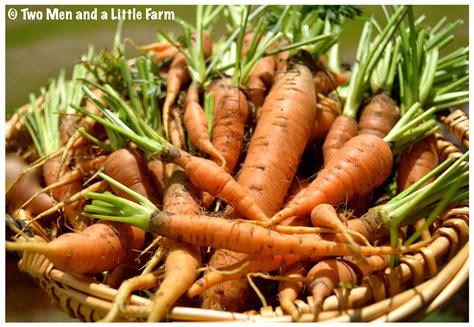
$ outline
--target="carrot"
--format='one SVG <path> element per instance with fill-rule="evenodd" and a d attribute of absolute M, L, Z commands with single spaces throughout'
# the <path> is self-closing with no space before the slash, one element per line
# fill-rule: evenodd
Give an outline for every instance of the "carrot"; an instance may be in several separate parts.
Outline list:
<path fill-rule="evenodd" d="M 398 192 L 401 192 L 409 187 L 436 168 L 439 163 L 436 145 L 436 137 L 432 135 L 414 144 L 410 147 L 402 152 L 399 159 L 397 184 Z M 419 229 L 425 223 L 425 219 L 423 218 L 415 223 L 414 228 Z M 429 239 L 431 236 L 428 229 L 426 229 L 422 236 L 422 240 Z M 434 180 L 434 177 L 422 184 L 420 187 L 426 185 Z"/>
<path fill-rule="evenodd" d="M 326 136 L 331 126 L 336 119 L 341 113 L 341 103 L 339 98 L 333 97 L 326 97 L 320 93 L 317 94 L 318 99 L 317 108 L 317 115 L 311 132 L 310 143 L 319 140 L 323 140 Z"/>
<path fill-rule="evenodd" d="M 351 71 L 339 73 L 325 70 L 320 70 L 315 73 L 313 79 L 314 85 L 317 93 L 320 93 L 324 95 L 327 95 L 333 91 L 338 87 L 348 82 L 352 75 Z"/>
<path fill-rule="evenodd" d="M 277 75 L 275 83 L 266 99 L 262 109 L 262 114 L 250 142 L 246 158 L 237 180 L 255 200 L 266 214 L 271 215 L 279 209 L 296 172 L 297 167 L 310 136 L 310 132 L 316 116 L 316 98 L 311 79 L 311 73 L 307 67 L 297 64 L 285 72 Z"/>
<path fill-rule="evenodd" d="M 169 125 L 170 108 L 175 101 L 182 86 L 190 80 L 190 76 L 187 67 L 187 63 L 186 56 L 180 52 L 172 60 L 168 73 L 166 83 L 166 97 L 163 106 L 163 121 L 165 134 L 169 136 L 169 130 L 168 123 Z M 212 43 L 210 37 L 207 33 L 202 33 L 202 46 L 204 58 L 209 57 L 212 51 Z"/>
<path fill-rule="evenodd" d="M 165 186 L 167 181 L 166 166 L 162 161 L 155 159 L 151 159 L 153 160 L 148 161 L 147 165 L 149 174 L 151 179 L 151 184 L 156 193 L 158 198 L 162 199 L 165 193 Z"/>
<path fill-rule="evenodd" d="M 226 162 L 225 158 L 211 142 L 208 129 L 208 122 L 204 111 L 199 102 L 199 87 L 197 83 L 193 82 L 188 90 L 186 98 L 186 108 L 184 114 L 184 125 L 186 128 L 189 137 L 193 144 L 200 150 L 209 155 L 217 162 L 224 166 L 225 166 Z"/>
<path fill-rule="evenodd" d="M 352 138 L 357 135 L 358 124 L 355 119 L 342 115 L 336 118 L 332 124 L 328 132 L 325 140 L 323 144 L 323 155 L 325 166 L 329 163 L 338 151 L 342 148 L 345 143 Z"/>
<path fill-rule="evenodd" d="M 400 156 L 398 167 L 397 187 L 399 192 L 404 190 L 416 182 L 437 167 L 439 163 L 436 146 L 436 139 L 434 135 L 432 135 L 414 144 L 402 152 Z M 435 178 L 432 178 L 420 187 L 421 187 L 431 182 Z"/>
<path fill-rule="evenodd" d="M 360 285 L 363 277 L 368 275 L 369 272 L 383 270 L 388 264 L 388 258 L 381 256 L 371 256 L 367 257 L 368 263 L 367 268 L 363 269 L 359 268 L 355 262 L 350 258 L 346 257 L 331 259 L 326 259 L 318 262 L 310 269 L 306 277 L 308 288 L 312 293 L 313 297 L 312 310 L 316 321 L 324 300 L 327 297 L 337 288 L 342 284 L 346 283 L 350 286 L 356 285 Z"/>
<path fill-rule="evenodd" d="M 135 149 L 130 148 L 128 149 L 121 149 L 113 152 L 107 159 L 104 165 L 104 169 L 105 173 L 148 199 L 155 204 L 159 204 L 161 202 L 157 197 L 156 193 L 150 183 L 150 179 L 146 167 L 146 162 L 140 153 Z M 113 192 L 118 195 L 134 201 L 134 198 L 112 185 Z"/>
<path fill-rule="evenodd" d="M 400 116 L 400 110 L 393 99 L 385 93 L 379 93 L 371 98 L 368 104 L 363 109 L 359 121 L 359 134 L 371 134 L 376 135 L 382 138 L 386 136 L 398 120 Z"/>
<path fill-rule="evenodd" d="M 303 215 L 308 213 L 318 204 L 325 203 L 336 205 L 358 194 L 366 194 L 371 190 L 381 185 L 390 174 L 393 162 L 393 154 L 388 144 L 382 139 L 373 135 L 358 135 L 349 140 L 335 155 L 324 168 L 323 168 L 304 193 L 297 195 L 288 205 L 288 206 L 272 218 L 275 223 L 295 215 Z"/>
<path fill-rule="evenodd" d="M 242 149 L 245 126 L 248 116 L 248 108 L 247 101 L 243 93 L 237 88 L 227 87 L 220 97 L 220 101 L 216 103 L 214 111 L 214 120 L 212 142 L 217 150 L 221 153 L 225 160 L 225 168 L 228 173 L 232 173 L 236 166 Z"/>
<path fill-rule="evenodd" d="M 21 177 L 19 181 L 13 185 L 10 184 L 16 179 L 19 174 L 27 168 L 26 164 L 20 157 L 10 154 L 5 157 L 5 167 L 6 189 L 7 189 L 6 196 L 7 204 L 10 209 L 10 212 L 17 209 L 41 189 L 39 182 L 38 177 L 35 173 L 31 172 Z M 55 202 L 47 193 L 41 193 L 33 199 L 25 208 L 35 216 L 36 215 L 52 207 Z"/>
<path fill-rule="evenodd" d="M 285 311 L 289 313 L 294 321 L 298 319 L 300 313 L 294 303 L 304 286 L 304 282 L 290 281 L 281 281 L 279 285 L 279 291 L 278 296 L 280 305 Z M 293 277 L 300 278 L 304 277 L 305 270 L 303 265 L 301 263 L 297 263 L 285 268 L 284 268 L 281 274 L 286 277 Z"/>
<path fill-rule="evenodd" d="M 114 222 L 99 222 L 88 227 L 80 233 L 65 233 L 49 243 L 23 242 L 6 242 L 6 248 L 10 251 L 22 251 L 40 253 L 45 255 L 53 264 L 58 269 L 71 274 L 93 274 L 102 272 L 113 268 L 125 260 L 131 251 L 140 247 L 143 243 L 143 231 L 136 227 Z"/>
<path fill-rule="evenodd" d="M 170 308 L 194 281 L 197 275 L 197 270 L 201 264 L 201 255 L 199 247 L 194 246 L 168 238 L 164 238 L 163 243 L 170 251 L 166 259 L 165 266 L 165 273 L 164 278 L 154 296 L 150 314 L 147 320 L 151 322 L 161 320 Z M 189 191 L 191 187 L 185 180 L 185 175 L 181 169 L 176 169 L 170 179 L 164 200 L 164 209 L 177 214 L 196 214 L 200 212 L 200 207 Z"/>
<path fill-rule="evenodd" d="M 146 52 L 151 51 L 153 52 L 153 58 L 154 62 L 158 62 L 169 59 L 173 57 L 179 53 L 178 49 L 168 42 L 158 42 L 145 45 L 141 46 L 137 46 L 132 41 L 132 44 L 137 50 Z"/>

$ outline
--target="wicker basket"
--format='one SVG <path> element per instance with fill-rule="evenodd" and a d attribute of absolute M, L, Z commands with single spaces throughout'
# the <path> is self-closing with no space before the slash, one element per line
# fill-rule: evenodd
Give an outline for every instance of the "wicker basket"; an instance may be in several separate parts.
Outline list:
<path fill-rule="evenodd" d="M 335 294 L 325 300 L 322 311 L 318 317 L 318 321 L 331 322 L 372 321 L 379 322 L 416 320 L 427 315 L 446 301 L 468 279 L 469 224 L 469 206 L 460 206 L 443 212 L 434 225 L 433 241 L 427 246 L 420 247 L 416 252 L 405 255 L 398 266 L 393 269 L 388 268 L 365 278 L 359 287 L 348 290 L 340 288 L 335 290 Z M 25 253 L 19 263 L 20 270 L 31 275 L 61 309 L 69 315 L 82 321 L 97 321 L 104 317 L 111 307 L 117 290 L 86 276 L 74 276 L 56 269 L 43 255 Z M 167 317 L 172 321 L 230 321 L 253 322 L 292 322 L 291 318 L 279 307 L 263 307 L 257 312 L 236 313 L 187 307 L 174 307 Z M 121 311 L 121 319 L 125 321 L 146 321 L 151 305 L 151 300 L 137 295 L 132 295 Z M 21 119 L 16 115 L 8 121 L 6 138 L 8 151 L 18 146 L 14 139 L 23 137 L 24 129 Z M 457 113 L 441 119 L 449 131 L 456 131 L 454 135 L 460 138 L 460 142 L 468 146 L 468 130 L 460 130 L 457 122 L 464 122 Z M 441 134 L 437 134 L 439 155 L 442 161 L 447 157 L 459 157 L 461 151 Z M 312 298 L 308 297 L 306 302 L 297 299 L 297 304 L 303 313 L 299 321 L 313 321 L 313 315 L 310 311 Z M 30 155 L 26 148 L 20 148 L 22 154 Z"/>

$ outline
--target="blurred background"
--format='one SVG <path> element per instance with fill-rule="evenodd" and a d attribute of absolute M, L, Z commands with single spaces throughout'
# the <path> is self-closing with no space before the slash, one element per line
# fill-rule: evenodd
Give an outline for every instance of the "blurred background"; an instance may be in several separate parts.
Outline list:
<path fill-rule="evenodd" d="M 45 21 L 24 21 L 19 17 L 15 20 L 6 19 L 6 118 L 23 104 L 27 104 L 29 93 L 39 93 L 39 88 L 46 85 L 49 78 L 57 77 L 61 69 L 65 69 L 69 77 L 74 63 L 86 52 L 89 45 L 93 45 L 97 52 L 105 48 L 111 48 L 118 21 Z M 73 321 L 64 313 L 54 307 L 46 294 L 42 292 L 32 279 L 27 275 L 18 271 L 17 264 L 17 257 L 8 253 L 5 267 L 6 279 L 6 321 L 34 321 L 38 322 L 55 321 Z M 415 16 L 426 15 L 425 23 L 433 26 L 444 17 L 450 22 L 460 19 L 465 22 L 455 34 L 455 39 L 445 50 L 469 45 L 469 6 L 420 5 L 415 7 Z M 122 37 L 131 39 L 137 44 L 145 44 L 155 42 L 158 29 L 179 33 L 180 29 L 174 21 L 141 21 L 125 21 L 123 25 Z M 443 321 L 447 322 L 468 321 L 468 283 L 466 283 L 455 296 L 438 311 L 427 317 L 425 321 Z M 362 27 L 363 19 L 348 22 L 342 35 L 341 50 L 342 62 L 352 63 Z M 133 6 L 144 13 L 146 7 L 156 10 L 175 11 L 175 16 L 190 21 L 194 21 L 195 6 L 167 6 Z M 380 23 L 385 21 L 381 6 L 360 6 L 364 16 L 375 16 Z M 111 6 L 54 6 L 66 10 L 91 10 L 96 7 L 100 10 Z M 5 11 L 12 7 L 19 11 L 24 7 L 45 12 L 47 6 L 7 6 Z M 138 54 L 130 44 L 126 44 L 126 57 L 130 58 Z M 113 6 L 116 8 L 132 9 L 132 6 Z M 215 27 L 214 31 L 219 32 L 223 30 Z"/>

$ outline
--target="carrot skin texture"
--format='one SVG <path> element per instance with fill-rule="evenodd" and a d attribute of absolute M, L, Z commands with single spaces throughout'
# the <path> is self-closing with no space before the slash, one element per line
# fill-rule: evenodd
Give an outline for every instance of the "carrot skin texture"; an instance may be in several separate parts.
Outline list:
<path fill-rule="evenodd" d="M 125 185 L 129 188 L 146 197 L 155 204 L 160 204 L 156 194 L 150 183 L 150 178 L 147 171 L 147 165 L 142 155 L 135 149 L 119 149 L 110 154 L 105 163 L 104 168 L 105 174 Z M 123 191 L 111 185 L 113 192 L 117 195 L 135 202 L 135 198 Z"/>
<path fill-rule="evenodd" d="M 316 98 L 312 81 L 312 75 L 306 66 L 296 65 L 282 74 L 277 75 L 276 80 L 269 93 L 262 108 L 262 113 L 250 142 L 246 158 L 237 180 L 255 200 L 264 212 L 268 215 L 276 213 L 281 206 L 290 184 L 296 172 L 301 156 L 308 141 L 316 115 Z"/>
<path fill-rule="evenodd" d="M 231 173 L 235 169 L 242 149 L 245 130 L 245 124 L 247 120 L 249 111 L 247 101 L 242 91 L 236 88 L 227 88 L 225 92 L 221 96 L 220 101 L 216 104 L 214 114 L 214 123 L 212 141 L 215 147 L 222 155 L 225 159 L 226 163 L 225 168 L 227 172 Z"/>
<path fill-rule="evenodd" d="M 436 137 L 432 135 L 414 144 L 408 148 L 402 151 L 399 162 L 398 169 L 397 187 L 399 192 L 404 190 L 416 182 L 432 170 L 437 167 L 439 163 L 436 145 Z M 430 183 L 435 177 L 425 183 L 421 187 Z"/>
<path fill-rule="evenodd" d="M 154 212 L 150 220 L 149 231 L 163 236 L 175 238 L 180 241 L 195 245 L 226 249 L 236 252 L 254 255 L 280 255 L 295 254 L 313 259 L 328 256 L 347 255 L 351 249 L 347 244 L 322 240 L 317 236 L 309 234 L 282 234 L 260 226 L 249 223 L 201 215 L 181 215 L 165 212 Z M 362 255 L 384 254 L 393 254 L 398 251 L 389 247 L 368 247 L 362 246 L 358 249 Z"/>
<path fill-rule="evenodd" d="M 233 179 L 231 175 L 226 172 L 224 168 L 219 166 L 214 161 L 192 156 L 183 151 L 170 151 L 171 153 L 165 154 L 171 156 L 168 160 L 172 161 L 183 168 L 186 175 L 194 186 L 202 190 L 207 192 L 213 196 L 219 197 L 232 204 L 245 218 L 254 220 L 267 221 L 268 218 L 255 202 L 253 198 Z M 209 178 L 210 175 L 214 178 Z"/>
<path fill-rule="evenodd" d="M 385 93 L 381 93 L 372 97 L 368 104 L 363 109 L 359 121 L 359 130 L 358 134 L 371 134 L 376 135 L 382 138 L 386 136 L 400 118 L 400 111 L 394 100 Z"/>
<path fill-rule="evenodd" d="M 113 222 L 99 222 L 85 228 L 81 233 L 65 233 L 49 243 L 25 243 L 13 244 L 17 249 L 23 251 L 40 253 L 45 255 L 53 264 L 58 269 L 71 274 L 94 274 L 109 270 L 117 266 L 124 261 L 127 257 L 134 249 L 138 249 L 144 242 L 142 230 L 136 227 L 125 224 Z"/>
<path fill-rule="evenodd" d="M 332 125 L 336 119 L 341 113 L 341 105 L 340 101 L 336 98 L 327 98 L 318 94 L 318 102 L 317 107 L 318 107 L 316 119 L 311 132 L 310 143 L 316 141 L 325 139 Z"/>
<path fill-rule="evenodd" d="M 357 135 L 358 127 L 357 123 L 354 119 L 341 115 L 336 118 L 332 124 L 328 132 L 325 140 L 323 144 L 323 153 L 324 163 L 326 166 L 333 157 L 334 157 L 338 150 L 342 148 L 347 141 Z"/>
<path fill-rule="evenodd" d="M 291 315 L 294 320 L 298 319 L 299 314 L 298 310 L 294 303 L 305 284 L 301 281 L 281 281 L 279 285 L 279 291 L 278 296 L 281 307 L 287 312 Z M 297 263 L 283 269 L 282 275 L 286 277 L 304 277 L 305 270 L 303 263 Z"/>
<path fill-rule="evenodd" d="M 336 154 L 327 165 L 323 168 L 304 193 L 300 193 L 290 202 L 286 208 L 281 211 L 274 217 L 274 221 L 281 221 L 289 217 L 296 215 L 303 215 L 308 213 L 317 205 L 323 203 L 334 205 L 340 204 L 356 195 L 365 194 L 382 184 L 391 173 L 393 162 L 393 155 L 389 145 L 380 138 L 373 135 L 358 135 L 349 140 Z"/>
<path fill-rule="evenodd" d="M 313 80 L 315 88 L 317 93 L 322 93 L 323 95 L 327 95 L 333 91 L 339 86 L 344 84 L 348 82 L 351 77 L 352 73 L 350 72 L 337 73 L 329 71 L 324 70 L 320 70 L 315 73 Z"/>
<path fill-rule="evenodd" d="M 201 255 L 199 247 L 177 241 L 171 238 L 163 238 L 163 245 L 170 250 L 165 262 L 165 274 L 160 286 L 154 295 L 151 313 L 148 318 L 149 322 L 162 320 L 168 310 L 188 288 L 194 281 L 197 275 L 197 270 L 201 264 Z M 198 214 L 201 208 L 192 195 L 193 190 L 191 185 L 187 182 L 183 171 L 178 167 L 170 178 L 164 200 L 164 209 L 179 214 Z"/>

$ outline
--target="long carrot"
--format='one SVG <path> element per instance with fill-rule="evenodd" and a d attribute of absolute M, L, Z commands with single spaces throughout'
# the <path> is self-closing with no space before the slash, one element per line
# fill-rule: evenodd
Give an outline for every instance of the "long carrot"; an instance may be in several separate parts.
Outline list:
<path fill-rule="evenodd" d="M 125 260 L 133 250 L 139 248 L 143 243 L 143 231 L 136 227 L 114 222 L 99 222 L 88 227 L 80 233 L 69 233 L 63 234 L 54 240 L 48 243 L 30 242 L 6 242 L 6 249 L 12 251 L 24 251 L 44 254 L 53 264 L 57 268 L 65 272 L 76 274 L 89 274 L 100 273 L 113 268 Z"/>
<path fill-rule="evenodd" d="M 214 99 L 217 100 L 214 111 L 214 118 L 212 138 L 212 142 L 217 150 L 220 152 L 225 159 L 225 168 L 227 172 L 232 173 L 236 166 L 240 155 L 243 144 L 243 140 L 245 129 L 244 129 L 248 116 L 248 108 L 247 101 L 242 91 L 237 88 L 230 87 L 226 85 L 223 94 Z"/>
<path fill-rule="evenodd" d="M 201 255 L 199 247 L 194 246 L 168 238 L 164 238 L 163 243 L 170 251 L 166 259 L 165 266 L 165 273 L 164 278 L 154 296 L 150 315 L 148 317 L 148 321 L 160 321 L 169 309 L 187 289 L 194 281 L 197 275 L 197 269 L 201 264 Z M 177 168 L 171 177 L 169 183 L 164 200 L 164 209 L 177 214 L 196 214 L 200 212 L 200 207 L 189 191 L 190 185 L 186 183 L 185 176 L 182 170 Z"/>
<path fill-rule="evenodd" d="M 301 193 L 290 202 L 287 207 L 272 218 L 274 222 L 278 222 L 295 215 L 303 215 L 309 213 L 317 204 L 326 203 L 334 205 L 341 203 L 357 194 L 365 194 L 376 187 L 381 185 L 390 174 L 393 162 L 393 154 L 388 144 L 382 139 L 373 135 L 358 135 L 349 140 L 335 155 L 313 181 L 303 194 Z"/>
<path fill-rule="evenodd" d="M 285 72 L 277 75 L 275 83 L 266 99 L 262 109 L 262 114 L 250 142 L 246 158 L 237 180 L 252 196 L 261 207 L 263 211 L 269 215 L 274 213 L 279 209 L 295 174 L 298 163 L 309 139 L 311 128 L 316 116 L 316 98 L 309 69 L 304 66 L 296 64 Z"/>

